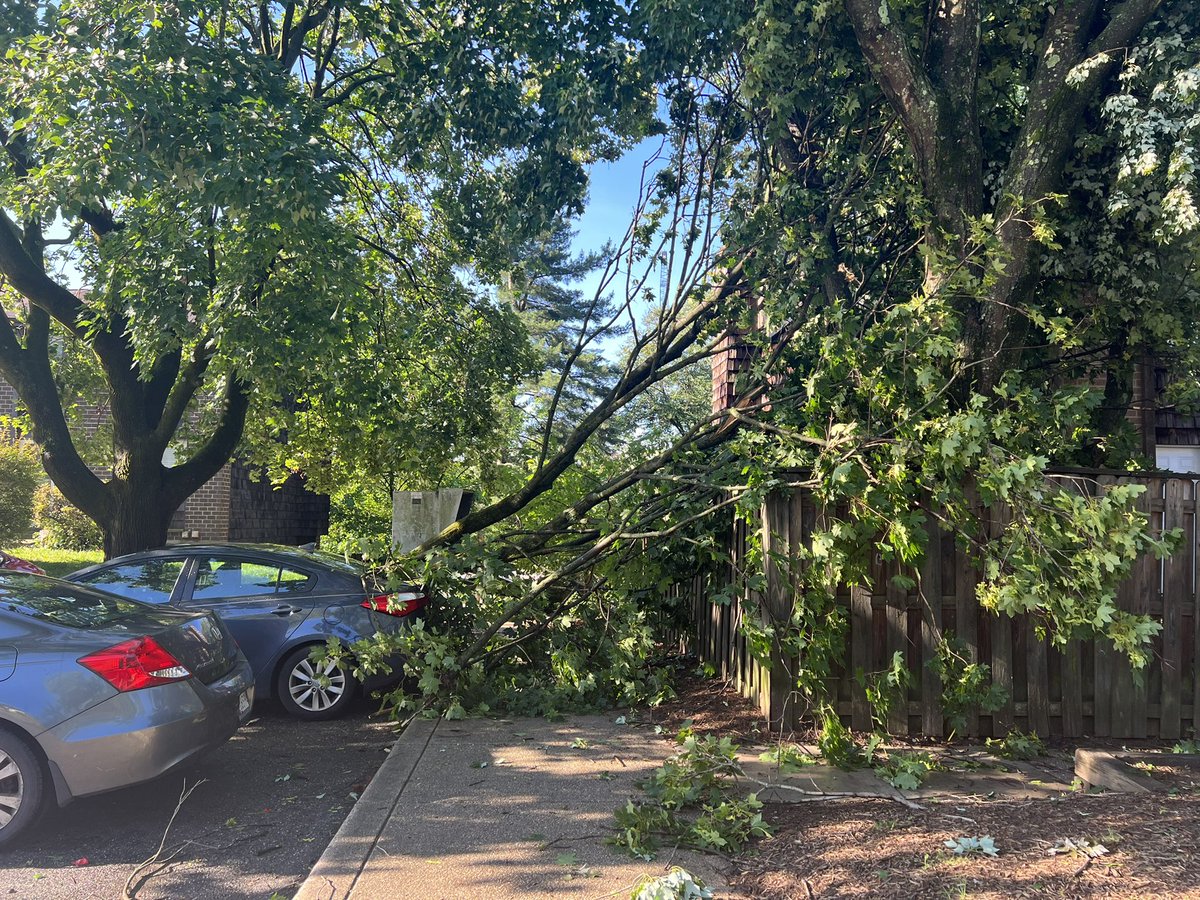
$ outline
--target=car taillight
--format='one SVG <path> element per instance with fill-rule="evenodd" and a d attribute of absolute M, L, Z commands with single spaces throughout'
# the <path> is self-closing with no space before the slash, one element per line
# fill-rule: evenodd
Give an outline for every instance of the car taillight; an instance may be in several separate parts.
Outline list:
<path fill-rule="evenodd" d="M 427 597 L 420 595 L 413 595 L 401 600 L 398 594 L 379 594 L 363 601 L 360 605 L 365 608 L 393 616 L 402 617 L 410 614 L 424 607 L 427 602 Z"/>
<path fill-rule="evenodd" d="M 151 637 L 147 636 L 126 641 L 80 658 L 78 662 L 103 678 L 120 692 L 127 692 L 190 678 L 192 673 Z"/>

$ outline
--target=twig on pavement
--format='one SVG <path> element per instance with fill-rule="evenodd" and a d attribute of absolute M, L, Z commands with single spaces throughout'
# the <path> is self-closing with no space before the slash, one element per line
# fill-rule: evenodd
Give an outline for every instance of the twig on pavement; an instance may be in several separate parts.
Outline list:
<path fill-rule="evenodd" d="M 126 881 L 123 892 L 123 900 L 136 900 L 137 892 L 151 879 L 163 871 L 191 842 L 187 840 L 164 858 L 163 854 L 171 828 L 182 807 L 195 789 L 208 780 L 202 778 L 189 788 L 185 779 L 183 789 L 164 831 L 156 852 L 137 866 Z M 157 866 L 149 871 L 152 866 Z"/>

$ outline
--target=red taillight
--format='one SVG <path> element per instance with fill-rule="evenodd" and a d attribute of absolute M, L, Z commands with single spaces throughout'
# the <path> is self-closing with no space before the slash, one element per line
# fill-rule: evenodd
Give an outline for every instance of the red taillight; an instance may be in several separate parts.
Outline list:
<path fill-rule="evenodd" d="M 360 605 L 365 608 L 393 616 L 402 617 L 410 614 L 424 607 L 428 599 L 423 595 L 410 595 L 403 600 L 399 594 L 380 594 L 363 601 Z"/>
<path fill-rule="evenodd" d="M 126 641 L 80 658 L 78 662 L 103 678 L 119 691 L 126 692 L 182 680 L 192 677 L 190 671 L 152 638 L 147 636 Z"/>

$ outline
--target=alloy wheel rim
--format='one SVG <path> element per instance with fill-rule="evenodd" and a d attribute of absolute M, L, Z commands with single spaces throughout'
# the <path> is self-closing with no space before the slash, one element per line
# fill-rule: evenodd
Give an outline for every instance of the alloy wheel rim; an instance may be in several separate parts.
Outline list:
<path fill-rule="evenodd" d="M 319 712 L 329 709 L 342 697 L 346 689 L 346 673 L 338 664 L 330 660 L 322 664 L 315 664 L 306 657 L 294 666 L 289 676 L 288 689 L 291 699 L 302 709 L 313 712 Z"/>
<path fill-rule="evenodd" d="M 0 828 L 6 827 L 16 815 L 22 803 L 24 786 L 21 772 L 15 761 L 6 753 L 0 750 Z"/>

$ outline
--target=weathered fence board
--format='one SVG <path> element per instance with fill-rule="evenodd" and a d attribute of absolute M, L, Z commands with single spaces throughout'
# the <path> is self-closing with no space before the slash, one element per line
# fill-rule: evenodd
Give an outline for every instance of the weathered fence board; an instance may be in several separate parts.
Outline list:
<path fill-rule="evenodd" d="M 943 715 L 941 699 L 941 679 L 937 670 L 931 663 L 936 657 L 938 644 L 943 638 L 944 601 L 942 536 L 940 528 L 935 526 L 930 529 L 928 550 L 921 574 L 920 587 L 921 605 L 921 704 L 922 714 L 921 731 L 925 733 L 940 733 L 943 726 Z"/>
<path fill-rule="evenodd" d="M 869 671 L 873 663 L 873 605 L 870 590 L 856 586 L 851 589 L 851 605 L 849 622 L 850 634 L 851 672 Z M 851 726 L 859 730 L 870 730 L 872 726 L 871 711 L 864 686 L 852 678 L 850 687 L 852 699 Z"/>
<path fill-rule="evenodd" d="M 1101 643 L 1072 640 L 1062 649 L 1052 646 L 1049 635 L 1039 638 L 1034 621 L 1000 617 L 980 608 L 975 594 L 978 577 L 962 540 L 934 531 L 928 555 L 911 590 L 895 579 L 897 567 L 875 556 L 870 586 L 852 586 L 839 596 L 847 624 L 845 656 L 835 668 L 829 694 L 837 709 L 856 730 L 872 728 L 872 712 L 858 674 L 884 671 L 899 651 L 910 673 L 908 695 L 891 705 L 886 724 L 891 733 L 946 734 L 940 679 L 933 664 L 940 642 L 952 636 L 969 661 L 989 664 L 993 682 L 1006 688 L 1007 700 L 999 710 L 967 710 L 966 734 L 1001 735 L 1015 727 L 1047 735 L 1177 739 L 1192 734 L 1200 704 L 1200 616 L 1197 605 L 1197 484 L 1190 478 L 1157 476 L 1136 478 L 1106 476 L 1065 478 L 1074 489 L 1095 493 L 1113 484 L 1137 481 L 1148 488 L 1137 503 L 1155 529 L 1181 529 L 1185 537 L 1177 554 L 1165 561 L 1142 558 L 1117 595 L 1121 608 L 1155 617 L 1163 626 L 1150 666 L 1136 674 L 1122 656 Z M 746 582 L 749 526 L 740 521 L 730 530 L 731 564 L 723 571 L 697 576 L 676 587 L 694 614 L 694 634 L 685 643 L 722 675 L 730 679 L 774 722 L 794 725 L 807 711 L 796 704 L 795 673 L 805 662 L 774 652 L 770 668 L 753 657 L 739 628 L 743 615 L 765 616 L 768 622 L 787 620 L 792 604 L 791 566 L 802 565 L 800 551 L 810 539 L 820 512 L 805 494 L 770 496 L 761 514 L 765 590 L 759 596 L 739 588 L 729 604 L 711 602 L 710 596 Z M 980 533 L 996 538 L 1008 524 L 1003 510 L 981 515 Z"/>

